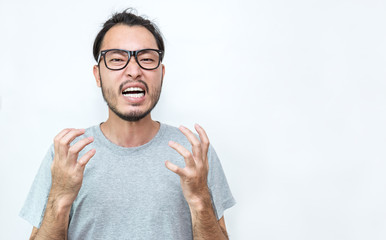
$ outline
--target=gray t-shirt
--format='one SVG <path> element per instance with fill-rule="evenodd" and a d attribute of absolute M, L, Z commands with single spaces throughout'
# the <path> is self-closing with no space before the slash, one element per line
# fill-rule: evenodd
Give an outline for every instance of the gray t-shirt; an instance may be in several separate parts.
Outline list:
<path fill-rule="evenodd" d="M 86 166 L 82 186 L 77 197 L 72 206 L 68 231 L 68 239 L 179 239 L 192 239 L 191 217 L 189 208 L 182 192 L 179 176 L 166 168 L 164 162 L 168 160 L 181 167 L 185 167 L 184 158 L 167 144 L 171 140 L 179 143 L 187 149 L 191 151 L 191 145 L 183 134 L 177 128 L 161 123 L 159 131 L 151 141 L 139 147 L 126 148 L 116 145 L 107 139 L 101 131 L 99 125 L 87 128 L 85 134 L 75 140 L 72 144 L 82 138 L 93 136 L 95 141 L 80 152 L 79 157 L 91 149 L 95 147 L 96 153 Z M 20 215 L 34 226 L 39 228 L 43 218 L 51 183 L 51 173 L 50 168 L 54 154 L 54 148 L 51 146 L 41 165 Z M 211 145 L 208 152 L 209 166 L 208 183 L 216 215 L 218 219 L 222 218 L 225 209 L 232 207 L 235 203 L 219 160 Z"/>

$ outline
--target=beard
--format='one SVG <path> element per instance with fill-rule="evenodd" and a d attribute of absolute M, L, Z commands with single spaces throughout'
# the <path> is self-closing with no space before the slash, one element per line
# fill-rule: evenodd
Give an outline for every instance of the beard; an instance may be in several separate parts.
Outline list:
<path fill-rule="evenodd" d="M 149 108 L 143 111 L 138 110 L 130 111 L 129 113 L 125 113 L 118 110 L 117 105 L 118 100 L 117 99 L 118 95 L 116 95 L 112 89 L 104 89 L 102 79 L 100 75 L 101 90 L 103 97 L 108 106 L 117 116 L 123 120 L 131 122 L 136 122 L 142 119 L 148 115 L 154 108 L 158 102 L 160 97 L 162 87 L 163 79 L 161 79 L 161 85 L 158 87 L 153 87 L 150 92 L 148 86 L 143 80 L 137 80 L 137 82 L 140 82 L 145 86 L 146 90 L 145 94 L 149 94 L 151 102 L 151 104 Z M 120 85 L 118 94 L 122 92 L 122 89 L 124 85 L 130 82 L 135 82 L 133 81 L 125 81 Z M 131 104 L 131 106 L 138 106 L 141 104 Z"/>

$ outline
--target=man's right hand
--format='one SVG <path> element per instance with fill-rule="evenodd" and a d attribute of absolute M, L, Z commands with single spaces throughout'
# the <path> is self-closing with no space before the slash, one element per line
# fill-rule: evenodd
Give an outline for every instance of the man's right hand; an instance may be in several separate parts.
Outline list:
<path fill-rule="evenodd" d="M 78 194 L 82 184 L 84 170 L 87 163 L 95 155 L 95 149 L 90 150 L 78 159 L 79 152 L 94 140 L 93 137 L 83 138 L 71 146 L 70 145 L 75 138 L 81 136 L 86 131 L 83 129 L 64 129 L 54 138 L 54 158 L 51 167 L 52 183 L 43 220 L 40 229 L 34 228 L 30 238 L 31 239 L 39 240 L 58 239 L 67 239 L 67 233 L 69 222 L 69 218 L 71 206 Z"/>
<path fill-rule="evenodd" d="M 81 187 L 82 183 L 85 166 L 95 153 L 95 149 L 92 149 L 78 159 L 79 152 L 89 144 L 93 142 L 93 137 L 85 138 L 70 146 L 70 143 L 77 137 L 81 136 L 86 131 L 83 129 L 63 129 L 54 139 L 54 149 L 55 153 L 53 162 L 51 166 L 52 182 L 50 195 L 60 207 L 70 207 L 76 198 Z"/>

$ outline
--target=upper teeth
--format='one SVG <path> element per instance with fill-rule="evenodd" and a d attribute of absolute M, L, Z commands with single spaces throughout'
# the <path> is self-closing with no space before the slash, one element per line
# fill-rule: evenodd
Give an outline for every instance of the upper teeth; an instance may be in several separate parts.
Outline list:
<path fill-rule="evenodd" d="M 144 90 L 138 87 L 128 87 L 130 88 L 126 88 L 123 92 L 138 91 L 144 91 Z"/>

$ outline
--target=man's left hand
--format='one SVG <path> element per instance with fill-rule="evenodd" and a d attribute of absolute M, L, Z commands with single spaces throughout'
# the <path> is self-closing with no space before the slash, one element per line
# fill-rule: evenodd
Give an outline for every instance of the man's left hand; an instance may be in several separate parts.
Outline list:
<path fill-rule="evenodd" d="M 195 124 L 195 128 L 200 138 L 199 140 L 193 132 L 183 126 L 179 127 L 180 131 L 187 137 L 192 146 L 192 153 L 178 143 L 169 140 L 169 146 L 177 151 L 185 160 L 185 167 L 181 168 L 174 164 L 168 161 L 164 162 L 167 168 L 180 176 L 181 185 L 184 196 L 190 207 L 199 206 L 210 196 L 207 184 L 207 179 L 209 167 L 207 154 L 209 146 L 209 140 L 203 128 L 197 124 Z"/>

